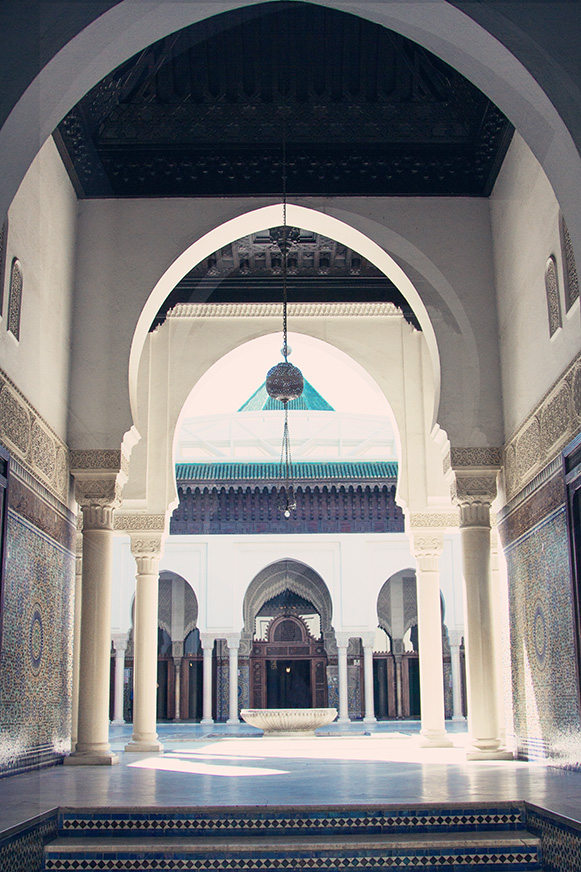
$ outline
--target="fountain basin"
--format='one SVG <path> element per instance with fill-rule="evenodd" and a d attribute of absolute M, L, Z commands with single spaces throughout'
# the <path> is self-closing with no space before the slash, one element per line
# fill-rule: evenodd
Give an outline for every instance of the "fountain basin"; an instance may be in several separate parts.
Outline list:
<path fill-rule="evenodd" d="M 334 721 L 337 716 L 337 710 L 333 708 L 319 708 L 315 709 L 245 709 L 240 712 L 242 719 L 250 725 L 263 729 L 265 736 L 313 736 L 317 728 L 325 726 Z"/>

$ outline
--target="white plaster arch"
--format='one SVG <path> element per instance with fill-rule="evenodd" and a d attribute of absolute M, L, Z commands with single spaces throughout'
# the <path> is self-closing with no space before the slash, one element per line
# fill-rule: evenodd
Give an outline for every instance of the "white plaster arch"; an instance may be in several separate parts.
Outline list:
<path fill-rule="evenodd" d="M 178 282 L 199 262 L 217 250 L 246 235 L 258 232 L 283 223 L 283 207 L 281 203 L 253 210 L 233 218 L 207 233 L 190 246 L 170 265 L 154 287 L 140 315 L 132 341 L 129 363 L 129 381 L 130 399 L 133 418 L 139 428 L 139 412 L 137 400 L 137 390 L 139 366 L 144 344 L 151 324 L 161 305 Z M 374 264 L 394 283 L 410 304 L 422 328 L 429 351 L 435 388 L 433 419 L 434 425 L 439 402 L 441 375 L 436 336 L 425 306 L 415 287 L 404 271 L 385 250 L 370 238 L 346 222 L 321 211 L 290 203 L 286 206 L 288 224 L 325 235 L 357 251 Z"/>
<path fill-rule="evenodd" d="M 424 46 L 466 76 L 494 101 L 515 125 L 545 170 L 565 214 L 577 258 L 581 260 L 581 212 L 576 208 L 581 198 L 581 158 L 569 130 L 549 98 L 526 67 L 498 40 L 481 25 L 444 0 L 382 0 L 325 0 L 323 5 L 357 15 L 399 32 Z M 146 46 L 179 29 L 237 6 L 253 6 L 260 0 L 241 0 L 233 4 L 228 0 L 191 0 L 187 3 L 177 0 L 122 0 L 75 35 L 46 63 L 18 100 L 0 131 L 0 149 L 3 171 L 0 177 L 0 214 L 5 212 L 36 153 L 63 117 L 85 93 L 113 69 Z M 555 62 L 552 71 L 558 88 L 568 92 L 580 89 Z"/>

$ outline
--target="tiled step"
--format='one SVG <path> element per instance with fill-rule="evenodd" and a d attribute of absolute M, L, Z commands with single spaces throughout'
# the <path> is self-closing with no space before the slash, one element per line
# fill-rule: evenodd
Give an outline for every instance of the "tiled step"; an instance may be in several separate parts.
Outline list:
<path fill-rule="evenodd" d="M 337 807 L 245 807 L 148 809 L 122 808 L 94 810 L 62 808 L 59 813 L 59 835 L 120 835 L 127 836 L 146 833 L 150 836 L 182 835 L 186 834 L 215 835 L 233 834 L 254 837 L 279 833 L 301 833 L 307 835 L 398 833 L 485 831 L 495 830 L 506 831 L 525 829 L 525 808 L 517 803 L 460 805 L 426 804 L 405 807 L 392 805 Z"/>
<path fill-rule="evenodd" d="M 539 839 L 525 833 L 468 832 L 452 834 L 412 834 L 363 836 L 359 835 L 310 837 L 295 834 L 284 837 L 239 838 L 181 837 L 148 839 L 144 834 L 139 838 L 59 838 L 45 849 L 45 872 L 83 872 L 87 870 L 128 870 L 173 872 L 177 870 L 247 872 L 263 872 L 305 870 L 323 870 L 329 872 L 374 871 L 435 868 L 446 870 L 469 868 L 484 870 L 527 870 L 537 872 L 541 870 Z"/>
<path fill-rule="evenodd" d="M 45 872 L 67 872 L 89 870 L 123 870 L 169 872 L 192 870 L 199 872 L 310 872 L 382 872 L 388 870 L 435 868 L 448 870 L 461 868 L 541 871 L 540 840 L 525 830 L 525 808 L 515 803 L 461 806 L 425 805 L 408 808 L 388 806 L 337 808 L 307 808 L 131 809 L 86 810 L 61 809 L 59 813 L 59 838 L 45 847 Z"/>

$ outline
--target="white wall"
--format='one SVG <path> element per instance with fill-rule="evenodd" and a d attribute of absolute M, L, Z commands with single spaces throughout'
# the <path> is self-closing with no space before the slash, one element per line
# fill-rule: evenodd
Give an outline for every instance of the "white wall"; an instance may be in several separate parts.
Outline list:
<path fill-rule="evenodd" d="M 76 225 L 76 198 L 53 141 L 49 139 L 37 156 L 21 185 L 8 213 L 9 223 L 3 313 L 0 323 L 0 366 L 15 383 L 40 414 L 62 439 L 67 439 L 67 412 L 71 341 L 70 332 Z M 23 285 L 19 342 L 7 329 L 10 267 L 13 257 L 19 258 L 23 275 Z"/>
<path fill-rule="evenodd" d="M 442 394 L 438 421 L 456 445 L 499 445 L 502 439 L 502 424 L 490 228 L 488 204 L 485 200 L 461 198 L 304 198 L 295 202 L 336 218 L 362 232 L 393 256 L 413 278 L 435 328 L 442 370 Z M 142 309 L 156 283 L 178 256 L 200 237 L 234 217 L 272 202 L 264 199 L 222 200 L 103 200 L 83 201 L 80 208 L 70 432 L 72 448 L 96 444 L 115 448 L 131 424 L 127 378 L 130 344 Z M 211 361 L 211 354 L 203 336 L 197 337 L 199 352 Z"/>
<path fill-rule="evenodd" d="M 377 624 L 377 600 L 380 589 L 388 578 L 401 570 L 416 567 L 406 534 L 347 534 L 337 535 L 312 534 L 308 535 L 265 536 L 256 535 L 172 536 L 167 538 L 159 572 L 170 571 L 182 576 L 195 592 L 199 605 L 198 628 L 203 632 L 240 632 L 243 626 L 243 603 L 246 590 L 256 575 L 267 566 L 279 560 L 290 559 L 304 563 L 316 571 L 328 587 L 333 605 L 332 626 L 338 631 L 376 630 Z M 125 632 L 131 627 L 131 606 L 135 589 L 135 564 L 131 555 L 128 537 L 117 536 L 114 547 L 112 632 Z M 462 625 L 461 570 L 457 545 L 458 534 L 447 534 L 442 560 L 442 590 L 446 601 L 447 623 L 450 629 Z"/>
<path fill-rule="evenodd" d="M 565 315 L 563 269 L 559 223 L 559 205 L 542 169 L 522 139 L 516 133 L 490 199 L 496 278 L 503 404 L 506 438 L 510 436 L 562 373 L 581 347 L 579 300 Z M 560 282 L 563 328 L 550 337 L 545 287 L 545 267 L 550 254 L 556 257 Z"/>

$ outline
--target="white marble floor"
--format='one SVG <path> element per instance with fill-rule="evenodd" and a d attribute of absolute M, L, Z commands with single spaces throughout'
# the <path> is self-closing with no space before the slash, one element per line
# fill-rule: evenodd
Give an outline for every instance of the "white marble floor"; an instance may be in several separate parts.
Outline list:
<path fill-rule="evenodd" d="M 311 738 L 262 738 L 248 728 L 227 728 L 220 724 L 206 731 L 183 724 L 160 727 L 160 734 L 166 750 L 161 754 L 131 754 L 120 751 L 121 765 L 110 767 L 56 767 L 0 780 L 0 833 L 55 806 L 101 807 L 317 805 L 429 803 L 526 800 L 581 822 L 581 772 L 567 771 L 540 763 L 514 761 L 466 762 L 466 732 L 452 732 L 455 746 L 447 750 L 421 749 L 417 729 L 401 723 L 399 731 L 356 725 L 347 733 Z M 130 727 L 112 729 L 112 745 L 120 750 L 129 736 Z"/>

